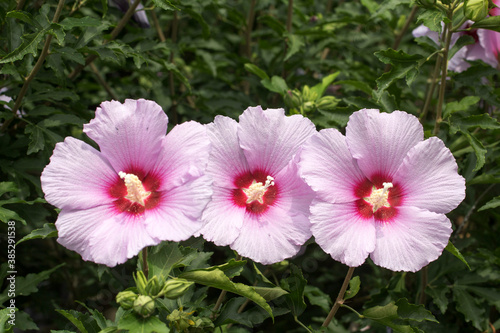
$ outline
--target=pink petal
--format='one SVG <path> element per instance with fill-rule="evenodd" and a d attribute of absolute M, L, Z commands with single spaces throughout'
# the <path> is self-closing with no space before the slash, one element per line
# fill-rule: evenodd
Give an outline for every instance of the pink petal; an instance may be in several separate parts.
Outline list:
<path fill-rule="evenodd" d="M 202 228 L 201 215 L 209 200 L 212 193 L 211 186 L 211 178 L 204 176 L 189 181 L 177 187 L 172 188 L 167 191 L 162 192 L 162 199 L 158 206 L 153 209 L 145 211 L 148 220 L 147 231 L 152 235 L 162 240 L 178 241 L 185 240 L 197 233 Z"/>
<path fill-rule="evenodd" d="M 257 215 L 246 212 L 239 236 L 230 247 L 241 255 L 263 264 L 272 264 L 291 257 L 297 254 L 303 244 L 310 236 L 308 216 L 299 215 L 291 216 L 289 213 L 278 207 L 271 207 L 263 214 Z"/>
<path fill-rule="evenodd" d="M 243 150 L 251 169 L 260 169 L 273 175 L 286 166 L 291 159 L 298 151 L 301 145 L 312 135 L 316 132 L 314 124 L 308 119 L 298 115 L 286 117 L 283 109 L 269 109 L 265 111 L 264 112 L 260 106 L 256 107 L 249 107 L 240 117 L 240 128 L 238 133 L 240 141 L 240 145 Z"/>
<path fill-rule="evenodd" d="M 203 213 L 203 220 L 205 224 L 200 232 L 207 241 L 211 241 L 220 246 L 225 246 L 231 244 L 238 237 L 244 218 L 246 210 L 246 207 L 241 207 L 236 205 L 233 200 L 233 190 L 231 189 L 214 186 L 213 191 L 212 199 Z"/>
<path fill-rule="evenodd" d="M 45 168 L 41 176 L 42 187 L 47 201 L 58 208 L 83 209 L 98 206 L 113 201 L 108 192 L 110 185 L 113 184 L 118 176 L 101 153 L 82 141 L 69 137 L 63 142 L 57 143 L 50 162 Z"/>
<path fill-rule="evenodd" d="M 324 129 L 317 134 L 311 137 L 304 145 L 300 153 L 300 161 L 299 163 L 301 175 L 322 200 L 332 203 L 339 203 L 353 201 L 359 198 L 355 196 L 354 187 L 363 181 L 365 177 L 358 167 L 347 146 L 345 138 L 338 130 L 332 129 Z"/>
<path fill-rule="evenodd" d="M 339 204 L 333 204 L 315 200 L 311 207 L 311 214 L 312 232 L 316 242 L 326 253 L 330 254 L 332 258 L 341 262 L 351 267 L 356 267 L 361 265 L 375 248 L 375 227 L 373 219 L 367 219 L 363 218 L 358 214 L 356 206 L 354 202 Z"/>
<path fill-rule="evenodd" d="M 432 137 L 418 144 L 410 150 L 394 177 L 393 181 L 401 185 L 404 196 L 402 201 L 402 205 L 423 208 L 438 213 L 447 213 L 457 207 L 465 197 L 465 179 L 457 173 L 458 168 L 455 159 L 449 150 L 440 139 L 436 137 Z"/>
<path fill-rule="evenodd" d="M 237 133 L 238 127 L 238 123 L 234 120 L 230 118 L 222 116 L 216 116 L 213 123 L 207 125 L 207 132 L 212 146 L 209 161 L 207 168 L 207 172 L 214 180 L 214 185 L 219 187 L 234 188 L 234 180 L 237 176 L 250 171 L 246 159 L 240 146 Z"/>
<path fill-rule="evenodd" d="M 450 222 L 444 214 L 438 214 L 415 207 L 400 206 L 398 210 L 398 216 L 391 222 L 377 224 L 376 247 L 370 256 L 376 264 L 394 271 L 407 271 L 416 272 L 429 263 L 435 260 L 439 257 L 446 246 L 452 231 Z"/>
<path fill-rule="evenodd" d="M 70 211 L 66 210 L 62 210 L 56 222 L 56 226 L 58 230 L 58 242 L 65 247 L 79 253 L 83 259 L 112 267 L 125 262 L 139 253 L 141 249 L 147 246 L 157 245 L 160 241 L 154 237 L 150 236 L 146 230 L 146 223 L 143 215 L 141 218 L 126 214 L 117 214 L 112 204 L 104 205 L 84 210 Z"/>
<path fill-rule="evenodd" d="M 100 150 L 110 162 L 116 172 L 122 171 L 126 172 L 132 169 L 140 169 L 147 172 L 155 165 L 161 150 L 161 139 L 165 136 L 168 122 L 167 117 L 159 105 L 152 101 L 140 99 L 141 100 L 126 100 L 124 104 L 116 101 L 104 102 L 97 108 L 95 118 L 88 124 L 84 125 L 84 132 L 99 145 Z"/>
<path fill-rule="evenodd" d="M 391 178 L 399 167 L 409 150 L 419 142 L 423 140 L 423 128 L 416 117 L 405 112 L 397 111 L 390 113 L 381 113 L 375 109 L 363 109 L 352 114 L 346 128 L 346 138 L 347 144 L 353 156 L 357 161 L 359 167 L 368 179 L 372 179 L 374 175 L 382 175 Z"/>

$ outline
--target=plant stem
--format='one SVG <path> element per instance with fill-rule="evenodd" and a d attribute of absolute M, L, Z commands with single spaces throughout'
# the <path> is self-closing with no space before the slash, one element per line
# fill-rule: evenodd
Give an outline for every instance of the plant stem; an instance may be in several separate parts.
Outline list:
<path fill-rule="evenodd" d="M 92 70 L 96 76 L 97 80 L 104 88 L 112 98 L 112 99 L 117 100 L 119 100 L 118 96 L 114 93 L 112 89 L 107 83 L 100 73 L 98 69 L 93 62 L 92 64 L 91 62 L 90 66 Z"/>
<path fill-rule="evenodd" d="M 425 266 L 421 272 L 421 292 L 419 300 L 419 304 L 425 304 L 426 299 L 426 295 L 425 290 L 427 286 L 428 282 L 428 266 Z"/>
<path fill-rule="evenodd" d="M 428 91 L 422 112 L 419 118 L 420 118 L 421 121 L 426 115 L 428 111 L 434 92 L 440 69 L 441 68 L 442 54 L 439 54 L 436 60 L 435 69 L 434 69 L 431 81 L 431 85 Z"/>
<path fill-rule="evenodd" d="M 50 45 L 52 39 L 52 35 L 48 35 L 46 40 L 42 51 L 35 65 L 29 75 L 26 79 L 20 91 L 13 108 L 12 111 L 15 117 L 21 105 L 23 97 L 24 97 L 28 89 L 29 85 L 43 65 L 45 59 L 48 54 Z M 58 7 L 57 5 L 56 11 L 53 18 L 52 23 L 57 23 L 62 10 L 64 4 L 64 0 L 59 0 Z"/>
<path fill-rule="evenodd" d="M 297 316 L 294 316 L 294 319 L 296 323 L 297 323 L 307 331 L 307 332 L 312 333 L 312 331 L 308 328 L 301 322 L 298 320 Z"/>
<path fill-rule="evenodd" d="M 396 50 L 399 46 L 403 37 L 407 31 L 410 25 L 413 21 L 416 14 L 418 10 L 418 6 L 414 6 L 403 27 L 396 37 L 392 49 Z M 384 71 L 387 72 L 390 70 L 390 64 L 387 64 Z"/>
<path fill-rule="evenodd" d="M 447 76 L 448 64 L 448 56 L 451 39 L 452 33 L 453 33 L 451 25 L 452 17 L 449 17 L 450 23 L 446 23 L 445 30 L 445 44 L 442 56 L 443 56 L 442 66 L 441 73 L 441 78 L 436 115 L 436 120 L 433 135 L 437 135 L 439 131 L 440 124 L 442 121 L 442 111 L 444 100 Z"/>
<path fill-rule="evenodd" d="M 121 19 L 111 33 L 111 36 L 109 40 L 106 40 L 102 43 L 105 44 L 112 40 L 116 38 L 121 31 L 122 31 L 126 24 L 128 22 L 135 12 L 135 11 L 141 0 L 135 0 Z M 85 65 L 80 65 L 75 68 L 72 73 L 69 74 L 68 78 L 73 79 L 81 72 L 84 67 L 88 65 L 95 60 L 99 56 L 95 55 L 92 55 L 86 58 Z"/>
<path fill-rule="evenodd" d="M 148 249 L 147 247 L 142 250 L 142 255 L 143 265 L 142 270 L 146 278 L 147 279 L 148 279 L 149 267 L 148 268 L 147 255 L 147 249 Z"/>
<path fill-rule="evenodd" d="M 330 312 L 325 320 L 322 325 L 322 327 L 327 327 L 330 323 L 331 321 L 334 317 L 337 311 L 344 301 L 343 297 L 344 297 L 346 291 L 352 276 L 355 268 L 353 267 L 349 267 L 349 269 L 346 275 L 342 286 L 335 302 Z"/>
<path fill-rule="evenodd" d="M 160 25 L 156 14 L 154 10 L 153 9 L 150 13 L 153 20 L 153 23 L 155 27 L 155 29 L 161 42 L 165 42 L 166 40 L 165 36 L 162 30 Z"/>

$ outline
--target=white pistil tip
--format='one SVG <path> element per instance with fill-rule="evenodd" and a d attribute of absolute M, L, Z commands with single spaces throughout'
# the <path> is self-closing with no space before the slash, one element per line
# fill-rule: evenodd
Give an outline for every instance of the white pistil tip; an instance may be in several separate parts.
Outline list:
<path fill-rule="evenodd" d="M 145 207 L 145 199 L 152 193 L 145 190 L 143 185 L 140 179 L 136 175 L 132 174 L 128 174 L 122 171 L 121 170 L 118 174 L 121 179 L 123 179 L 127 189 L 127 194 L 125 198 L 131 201 L 139 204 Z"/>
<path fill-rule="evenodd" d="M 250 187 L 242 189 L 245 194 L 247 195 L 247 199 L 246 203 L 250 203 L 254 201 L 258 201 L 259 203 L 263 204 L 263 197 L 269 187 L 275 185 L 274 178 L 270 176 L 267 176 L 266 180 L 264 185 L 260 182 L 253 181 Z"/>

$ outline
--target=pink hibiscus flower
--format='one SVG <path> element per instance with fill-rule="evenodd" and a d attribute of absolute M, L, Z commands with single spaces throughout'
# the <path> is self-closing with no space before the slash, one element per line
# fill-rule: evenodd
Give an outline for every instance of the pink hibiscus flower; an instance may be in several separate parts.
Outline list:
<path fill-rule="evenodd" d="M 439 257 L 447 243 L 452 230 L 450 220 L 444 215 L 459 205 L 465 196 L 465 180 L 457 172 L 457 165 L 450 151 L 438 137 L 423 140 L 423 129 L 417 118 L 404 112 L 382 113 L 375 109 L 364 109 L 352 114 L 347 125 L 345 137 L 335 129 L 322 130 L 305 143 L 300 154 L 299 168 L 302 176 L 318 195 L 311 205 L 312 232 L 318 244 L 335 259 L 351 267 L 360 266 L 369 255 L 376 264 L 395 271 L 416 271 Z"/>
<path fill-rule="evenodd" d="M 471 66 L 468 61 L 473 61 L 480 60 L 495 68 L 498 68 L 498 54 L 500 50 L 500 33 L 498 32 L 485 29 L 471 29 L 473 30 L 454 33 L 451 40 L 450 49 L 462 35 L 469 35 L 474 38 L 475 43 L 464 46 L 449 60 L 448 67 L 449 71 L 460 72 L 464 71 Z M 422 25 L 413 30 L 413 37 L 420 37 L 427 36 L 439 45 L 440 41 L 440 37 L 438 33 L 429 29 L 426 26 Z M 500 14 L 500 10 L 497 6 L 490 10 L 490 16 L 496 16 Z M 474 23 L 473 21 L 467 21 L 461 28 L 466 29 Z M 500 4 L 500 0 L 494 0 L 494 4 Z"/>
<path fill-rule="evenodd" d="M 42 187 L 47 201 L 61 210 L 56 223 L 60 244 L 79 253 L 83 259 L 113 267 L 136 255 L 144 247 L 158 244 L 163 240 L 179 241 L 187 239 L 201 228 L 199 218 L 211 195 L 210 182 L 204 174 L 208 158 L 209 144 L 204 126 L 195 122 L 189 122 L 176 126 L 166 135 L 168 120 L 161 107 L 154 102 L 145 100 L 126 100 L 124 104 L 114 101 L 102 103 L 96 111 L 96 118 L 84 126 L 84 132 L 99 145 L 100 151 L 81 141 L 70 137 L 57 144 L 50 162 L 44 170 L 41 177 Z"/>
<path fill-rule="evenodd" d="M 229 246 L 243 256 L 264 264 L 273 264 L 297 254 L 302 244 L 310 238 L 309 206 L 314 194 L 298 175 L 296 162 L 294 157 L 303 142 L 316 132 L 315 127 L 308 119 L 298 115 L 286 117 L 283 109 L 269 109 L 265 111 L 260 106 L 248 108 L 239 118 L 239 123 L 229 117 L 217 116 L 212 124 L 207 125 L 212 148 L 206 173 L 213 177 L 213 196 L 203 215 L 205 224 L 201 231 L 204 238 L 220 246 Z"/>

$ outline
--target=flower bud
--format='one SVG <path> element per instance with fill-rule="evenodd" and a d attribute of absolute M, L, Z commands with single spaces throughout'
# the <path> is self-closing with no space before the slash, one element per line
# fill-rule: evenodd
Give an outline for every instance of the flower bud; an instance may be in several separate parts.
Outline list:
<path fill-rule="evenodd" d="M 154 296 L 158 295 L 162 289 L 163 285 L 159 282 L 158 278 L 156 275 L 148 281 L 146 287 L 145 286 L 145 291 L 147 295 Z"/>
<path fill-rule="evenodd" d="M 331 110 L 335 109 L 335 108 L 339 102 L 339 101 L 340 100 L 333 96 L 322 96 L 324 97 L 320 98 L 316 105 L 318 109 L 327 110 Z"/>
<path fill-rule="evenodd" d="M 183 295 L 187 290 L 187 289 L 194 283 L 181 278 L 175 278 L 167 280 L 162 290 L 161 294 L 170 299 L 176 299 Z"/>
<path fill-rule="evenodd" d="M 416 0 L 417 4 L 422 7 L 427 8 L 433 8 L 436 2 L 436 0 Z"/>
<path fill-rule="evenodd" d="M 172 311 L 167 317 L 167 318 L 171 323 L 177 330 L 177 331 L 181 332 L 185 330 L 191 326 L 195 325 L 194 321 L 193 320 L 189 318 L 193 312 L 188 313 L 184 312 L 181 307 L 180 311 L 176 309 L 176 310 Z"/>
<path fill-rule="evenodd" d="M 134 312 L 135 312 L 143 317 L 147 317 L 154 313 L 155 307 L 155 303 L 153 299 L 149 296 L 141 295 L 139 295 L 134 302 L 133 307 Z"/>
<path fill-rule="evenodd" d="M 488 15 L 489 9 L 489 4 L 488 0 L 467 0 L 464 5 L 464 13 L 465 17 L 475 22 L 479 21 L 483 19 Z"/>
<path fill-rule="evenodd" d="M 132 291 L 122 291 L 117 294 L 116 299 L 117 303 L 124 309 L 127 310 L 133 307 L 134 303 L 134 302 L 138 297 L 138 295 Z"/>
<path fill-rule="evenodd" d="M 148 281 L 142 271 L 138 271 L 136 275 L 134 277 L 135 282 L 139 292 L 142 294 L 147 294 L 146 289 L 146 287 L 148 283 Z"/>

